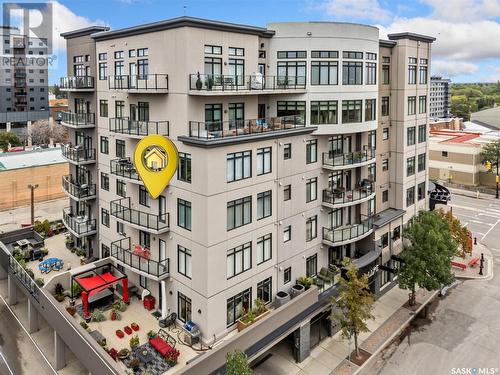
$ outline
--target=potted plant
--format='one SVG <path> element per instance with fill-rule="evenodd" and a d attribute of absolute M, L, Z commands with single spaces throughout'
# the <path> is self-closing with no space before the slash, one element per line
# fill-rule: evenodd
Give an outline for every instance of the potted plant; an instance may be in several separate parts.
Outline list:
<path fill-rule="evenodd" d="M 131 326 L 132 330 L 137 331 L 139 330 L 139 325 L 137 323 L 133 322 L 132 324 L 131 322 Z"/>
<path fill-rule="evenodd" d="M 290 300 L 290 296 L 287 292 L 283 291 L 279 291 L 276 295 L 276 302 L 275 300 L 276 307 L 279 307 L 283 305 L 289 301 Z"/>
<path fill-rule="evenodd" d="M 121 320 L 121 315 L 117 310 L 113 309 L 112 310 L 110 314 L 110 319 L 113 321 L 117 320 Z"/>
<path fill-rule="evenodd" d="M 202 89 L 203 84 L 201 80 L 200 74 L 201 73 L 197 72 L 197 79 L 195 84 L 198 91 Z"/>
<path fill-rule="evenodd" d="M 82 321 L 83 322 L 80 322 L 81 327 L 86 330 L 87 330 L 89 326 L 88 325 L 86 322 Z"/>
<path fill-rule="evenodd" d="M 166 352 L 165 357 L 164 357 L 168 365 L 172 367 L 173 366 L 177 364 L 178 358 L 180 354 L 180 353 L 178 350 L 174 348 L 171 348 Z"/>
<path fill-rule="evenodd" d="M 37 278 L 36 277 L 35 282 L 39 287 L 43 287 L 44 286 L 44 282 L 43 278 Z"/>
<path fill-rule="evenodd" d="M 130 354 L 130 350 L 126 348 L 122 348 L 118 353 L 118 358 L 123 360 L 124 359 L 128 358 Z"/>
<path fill-rule="evenodd" d="M 292 298 L 293 298 L 299 295 L 305 291 L 305 288 L 303 284 L 297 283 L 291 287 L 291 289 L 290 293 Z"/>
<path fill-rule="evenodd" d="M 304 286 L 305 290 L 307 290 L 314 284 L 314 280 L 310 277 L 304 276 L 302 276 L 297 279 L 298 284 L 299 284 Z"/>
<path fill-rule="evenodd" d="M 255 322 L 265 317 L 271 311 L 267 309 L 264 301 L 258 298 L 254 302 L 254 308 L 248 310 L 246 314 L 244 314 L 241 318 L 237 320 L 237 326 L 238 332 L 246 328 Z"/>
<path fill-rule="evenodd" d="M 72 249 L 74 246 L 74 241 L 72 237 L 71 236 L 67 236 L 65 240 L 65 244 L 67 249 Z"/>
<path fill-rule="evenodd" d="M 116 336 L 121 339 L 122 338 L 124 337 L 124 332 L 120 329 L 119 329 L 115 331 Z"/>
<path fill-rule="evenodd" d="M 100 322 L 105 321 L 105 317 L 103 313 L 100 309 L 94 309 L 94 310 L 91 315 L 92 321 L 96 322 Z"/>
<path fill-rule="evenodd" d="M 212 75 L 208 75 L 207 77 L 206 84 L 208 90 L 212 90 L 212 88 L 214 84 L 214 79 Z"/>
<path fill-rule="evenodd" d="M 116 361 L 118 354 L 117 350 L 114 348 L 110 348 L 112 349 L 108 350 L 108 354 Z"/>
<path fill-rule="evenodd" d="M 135 371 L 139 370 L 140 364 L 140 363 L 139 359 L 135 358 L 131 360 L 129 364 L 130 368 L 135 372 Z"/>
<path fill-rule="evenodd" d="M 67 308 L 66 306 L 66 311 L 72 316 L 74 316 L 76 312 L 76 309 L 74 307 L 70 306 L 68 306 Z"/>
<path fill-rule="evenodd" d="M 129 341 L 130 348 L 133 350 L 139 345 L 139 339 L 138 335 L 134 335 Z"/>

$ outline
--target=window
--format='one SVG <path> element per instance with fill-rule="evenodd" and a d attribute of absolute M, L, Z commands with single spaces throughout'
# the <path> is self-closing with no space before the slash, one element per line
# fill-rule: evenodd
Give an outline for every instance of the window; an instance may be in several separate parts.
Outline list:
<path fill-rule="evenodd" d="M 408 207 L 414 204 L 415 202 L 415 188 L 413 187 L 409 188 L 408 188 L 406 192 L 406 206 Z"/>
<path fill-rule="evenodd" d="M 264 50 L 259 50 L 258 53 L 258 58 L 261 59 L 265 59 L 266 57 L 266 51 Z"/>
<path fill-rule="evenodd" d="M 191 230 L 192 213 L 191 202 L 183 200 L 178 198 L 177 201 L 177 225 L 182 228 L 189 230 Z"/>
<path fill-rule="evenodd" d="M 448 152 L 446 151 L 442 151 L 441 154 L 442 157 L 448 157 Z"/>
<path fill-rule="evenodd" d="M 141 185 L 139 187 L 139 204 L 148 207 L 150 207 L 150 202 L 149 195 L 145 187 Z"/>
<path fill-rule="evenodd" d="M 110 250 L 109 246 L 105 245 L 106 244 L 101 244 L 101 257 L 104 258 L 109 257 L 110 255 Z"/>
<path fill-rule="evenodd" d="M 338 58 L 339 56 L 338 51 L 311 51 L 311 58 Z"/>
<path fill-rule="evenodd" d="M 292 153 L 291 144 L 289 143 L 285 144 L 284 145 L 283 151 L 284 153 L 284 159 L 286 160 L 291 159 L 292 155 Z"/>
<path fill-rule="evenodd" d="M 120 100 L 116 100 L 118 101 L 115 101 L 115 117 L 118 118 L 123 118 L 125 114 L 125 102 Z"/>
<path fill-rule="evenodd" d="M 428 63 L 428 59 L 422 58 L 420 58 L 420 64 L 423 65 L 427 65 Z"/>
<path fill-rule="evenodd" d="M 371 121 L 376 120 L 376 99 L 366 99 L 365 102 L 365 121 Z"/>
<path fill-rule="evenodd" d="M 177 251 L 178 259 L 178 273 L 179 273 L 191 279 L 192 275 L 191 256 L 191 251 L 179 245 L 178 246 L 178 253 Z"/>
<path fill-rule="evenodd" d="M 277 69 L 278 75 L 277 79 L 280 84 L 289 84 L 293 85 L 298 84 L 305 84 L 306 76 L 306 61 L 278 61 L 277 65 Z"/>
<path fill-rule="evenodd" d="M 272 215 L 272 191 L 271 190 L 257 194 L 257 220 L 259 220 L 263 218 L 268 217 Z"/>
<path fill-rule="evenodd" d="M 343 61 L 342 85 L 361 85 L 363 81 L 362 78 L 362 73 L 363 63 L 361 62 Z"/>
<path fill-rule="evenodd" d="M 107 63 L 105 62 L 101 62 L 103 63 L 99 63 L 99 80 L 106 80 L 107 78 Z"/>
<path fill-rule="evenodd" d="M 287 242 L 291 240 L 291 225 L 289 225 L 285 227 L 283 231 L 283 242 Z"/>
<path fill-rule="evenodd" d="M 384 190 L 383 192 L 382 190 L 382 202 L 384 203 L 388 201 L 389 196 L 389 192 L 388 190 Z"/>
<path fill-rule="evenodd" d="M 389 233 L 387 232 L 382 235 L 380 239 L 381 247 L 382 249 L 388 246 L 389 242 Z"/>
<path fill-rule="evenodd" d="M 227 182 L 231 182 L 240 180 L 250 178 L 252 174 L 251 171 L 252 159 L 251 161 L 252 151 L 245 151 L 241 152 L 227 154 Z"/>
<path fill-rule="evenodd" d="M 123 236 L 127 235 L 126 234 L 124 228 L 124 223 L 120 222 L 117 221 L 116 223 L 116 227 L 117 233 Z"/>
<path fill-rule="evenodd" d="M 248 288 L 242 292 L 232 297 L 227 300 L 227 327 L 231 326 L 247 311 L 251 308 L 252 292 L 252 288 Z"/>
<path fill-rule="evenodd" d="M 427 96 L 419 96 L 419 114 L 426 113 L 427 109 L 426 104 L 427 106 Z"/>
<path fill-rule="evenodd" d="M 369 60 L 377 60 L 377 54 L 375 53 L 368 53 L 367 51 L 366 55 L 366 59 Z"/>
<path fill-rule="evenodd" d="M 107 173 L 101 172 L 100 179 L 101 185 L 101 189 L 108 191 L 109 191 L 109 176 Z"/>
<path fill-rule="evenodd" d="M 362 52 L 344 51 L 343 52 L 343 58 L 346 59 L 363 59 L 363 54 Z"/>
<path fill-rule="evenodd" d="M 277 54 L 277 58 L 280 59 L 288 59 L 305 58 L 308 56 L 307 55 L 306 51 L 278 51 Z"/>
<path fill-rule="evenodd" d="M 311 85 L 338 85 L 338 62 L 334 61 L 311 61 Z"/>
<path fill-rule="evenodd" d="M 413 126 L 408 128 L 407 129 L 407 146 L 415 145 L 415 127 Z"/>
<path fill-rule="evenodd" d="M 418 126 L 418 141 L 419 143 L 424 142 L 426 141 L 426 137 L 427 133 L 426 124 L 424 124 Z"/>
<path fill-rule="evenodd" d="M 368 179 L 372 181 L 372 182 L 376 181 L 376 165 L 375 163 L 368 165 Z"/>
<path fill-rule="evenodd" d="M 306 259 L 306 276 L 309 277 L 313 277 L 317 275 L 317 254 L 314 254 Z"/>
<path fill-rule="evenodd" d="M 425 199 L 425 182 L 424 182 L 417 184 L 417 198 L 419 201 Z"/>
<path fill-rule="evenodd" d="M 419 83 L 422 84 L 427 84 L 428 76 L 428 67 L 426 66 L 420 66 L 419 71 Z"/>
<path fill-rule="evenodd" d="M 244 48 L 229 47 L 228 50 L 228 54 L 231 56 L 244 56 Z"/>
<path fill-rule="evenodd" d="M 407 170 L 407 176 L 410 176 L 415 174 L 415 157 L 411 157 L 407 158 L 406 168 Z"/>
<path fill-rule="evenodd" d="M 257 151 L 257 175 L 261 175 L 269 173 L 271 173 L 272 168 L 271 165 L 271 161 L 272 149 L 271 147 L 268 147 L 264 148 L 259 148 Z"/>
<path fill-rule="evenodd" d="M 257 284 L 257 298 L 261 300 L 265 303 L 267 304 L 272 302 L 272 277 L 269 277 L 262 281 Z"/>
<path fill-rule="evenodd" d="M 305 101 L 277 101 L 277 116 L 280 117 L 295 116 L 299 117 L 297 121 L 302 124 L 306 117 L 306 106 Z"/>
<path fill-rule="evenodd" d="M 312 125 L 323 124 L 338 124 L 338 101 L 311 101 L 311 105 L 310 122 Z"/>
<path fill-rule="evenodd" d="M 247 196 L 247 197 L 228 202 L 227 205 L 227 229 L 228 231 L 242 226 L 248 224 L 252 221 L 252 196 Z"/>
<path fill-rule="evenodd" d="M 287 201 L 291 199 L 291 185 L 286 185 L 284 188 L 284 201 Z"/>
<path fill-rule="evenodd" d="M 142 288 L 147 289 L 148 287 L 148 278 L 142 275 L 139 275 L 139 283 Z"/>
<path fill-rule="evenodd" d="M 107 60 L 107 53 L 99 53 L 98 56 L 98 58 L 100 61 Z"/>
<path fill-rule="evenodd" d="M 192 315 L 191 310 L 192 310 L 191 303 L 191 299 L 187 297 L 183 294 L 179 292 L 178 293 L 178 312 L 177 310 L 178 319 L 182 321 L 183 322 L 189 321 L 192 319 Z"/>
<path fill-rule="evenodd" d="M 408 115 L 415 115 L 416 113 L 416 98 L 415 96 L 411 96 L 409 97 L 408 98 Z"/>
<path fill-rule="evenodd" d="M 382 65 L 382 84 L 386 85 L 390 84 L 390 65 Z"/>
<path fill-rule="evenodd" d="M 389 138 L 389 128 L 383 128 L 383 133 L 382 140 L 388 140 Z"/>
<path fill-rule="evenodd" d="M 390 112 L 389 113 L 390 108 L 389 103 L 389 97 L 387 96 L 381 98 L 381 105 L 382 103 L 381 112 L 381 116 L 389 116 Z"/>
<path fill-rule="evenodd" d="M 317 216 L 309 217 L 306 221 L 306 241 L 311 241 L 311 240 L 316 238 L 317 236 Z"/>
<path fill-rule="evenodd" d="M 127 196 L 126 191 L 126 184 L 124 181 L 120 180 L 116 180 L 116 194 L 120 196 L 125 197 Z"/>
<path fill-rule="evenodd" d="M 100 147 L 101 153 L 105 154 L 109 154 L 109 142 L 108 137 L 104 136 L 101 136 L 100 139 Z"/>
<path fill-rule="evenodd" d="M 418 172 L 424 171 L 426 168 L 426 154 L 424 153 L 418 155 Z"/>
<path fill-rule="evenodd" d="M 388 171 L 389 167 L 389 160 L 387 159 L 383 159 L 382 162 L 382 170 L 384 171 Z"/>
<path fill-rule="evenodd" d="M 261 237 L 257 239 L 257 264 L 260 264 L 271 259 L 272 255 L 272 234 L 268 234 L 266 235 Z"/>
<path fill-rule="evenodd" d="M 306 203 L 317 200 L 317 178 L 315 177 L 316 178 L 311 178 L 306 181 Z"/>
<path fill-rule="evenodd" d="M 376 74 L 377 64 L 375 63 L 368 63 L 368 61 L 365 65 L 365 74 L 366 84 L 369 85 L 375 85 L 376 83 Z"/>
<path fill-rule="evenodd" d="M 101 221 L 103 225 L 109 228 L 110 224 L 109 216 L 109 212 L 107 209 L 103 208 L 101 208 Z"/>
<path fill-rule="evenodd" d="M 355 123 L 362 122 L 362 100 L 343 100 L 342 103 L 342 123 Z"/>
<path fill-rule="evenodd" d="M 252 242 L 247 243 L 229 250 L 227 253 L 227 280 L 246 271 L 252 268 Z"/>
<path fill-rule="evenodd" d="M 408 84 L 416 84 L 416 80 L 417 74 L 416 75 L 417 70 L 417 66 L 415 65 L 409 65 L 408 68 Z"/>
<path fill-rule="evenodd" d="M 103 117 L 108 117 L 108 101 L 106 100 L 102 100 L 102 98 L 99 102 L 100 106 L 100 116 Z"/>
<path fill-rule="evenodd" d="M 284 284 L 286 284 L 290 282 L 291 280 L 291 267 L 287 267 L 284 271 Z"/>
<path fill-rule="evenodd" d="M 137 49 L 137 56 L 139 57 L 143 57 L 148 56 L 148 48 L 140 48 L 142 49 Z"/>
<path fill-rule="evenodd" d="M 205 54 L 210 54 L 221 55 L 222 53 L 222 47 L 220 46 L 209 45 L 205 45 L 204 50 Z"/>
<path fill-rule="evenodd" d="M 308 140 L 306 143 L 306 164 L 309 164 L 317 162 L 317 140 L 315 139 L 313 140 Z"/>
<path fill-rule="evenodd" d="M 126 141 L 117 139 L 115 145 L 115 149 L 116 157 L 123 158 L 125 158 L 125 142 Z"/>
<path fill-rule="evenodd" d="M 191 155 L 187 153 L 185 153 L 179 152 L 179 166 L 177 172 L 177 180 L 187 182 L 191 183 Z"/>

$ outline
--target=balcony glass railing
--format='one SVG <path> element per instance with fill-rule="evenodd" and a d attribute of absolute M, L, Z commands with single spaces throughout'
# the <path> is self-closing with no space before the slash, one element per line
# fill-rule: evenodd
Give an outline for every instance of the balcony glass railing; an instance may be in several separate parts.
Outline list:
<path fill-rule="evenodd" d="M 80 199 L 92 197 L 96 195 L 96 184 L 79 184 L 74 181 L 72 175 L 67 175 L 62 177 L 62 185 L 64 190 L 70 195 L 75 198 Z"/>
<path fill-rule="evenodd" d="M 67 90 L 90 89 L 94 89 L 94 77 L 90 76 L 73 76 L 71 77 L 62 77 L 60 80 L 60 88 Z"/>
<path fill-rule="evenodd" d="M 323 240 L 332 243 L 338 243 L 347 241 L 355 239 L 367 233 L 373 229 L 373 218 L 369 217 L 358 224 L 351 225 L 347 227 L 337 228 L 327 228 L 323 227 Z"/>
<path fill-rule="evenodd" d="M 64 112 L 60 112 L 60 117 L 61 121 L 67 124 L 75 126 L 84 126 L 95 125 L 95 113 L 82 113 Z"/>
<path fill-rule="evenodd" d="M 72 208 L 68 207 L 63 210 L 63 221 L 66 226 L 74 232 L 78 234 L 78 235 L 82 235 L 89 234 L 96 231 L 96 219 L 90 219 L 86 216 L 78 216 L 73 214 L 71 209 Z"/>
<path fill-rule="evenodd" d="M 190 84 L 190 90 L 207 91 L 253 91 L 276 90 L 293 90 L 306 88 L 306 80 L 304 76 L 266 76 L 258 74 L 254 75 L 224 75 L 202 74 L 191 74 L 189 78 Z"/>
<path fill-rule="evenodd" d="M 75 146 L 65 145 L 62 148 L 62 153 L 63 157 L 69 160 L 73 161 L 77 163 L 90 162 L 95 161 L 96 156 L 95 149 L 87 149 L 79 145 Z"/>
<path fill-rule="evenodd" d="M 333 205 L 339 204 L 343 204 L 358 201 L 368 197 L 374 193 L 373 184 L 370 183 L 363 186 L 350 190 L 345 190 L 344 188 L 326 189 L 323 190 L 323 202 Z"/>
<path fill-rule="evenodd" d="M 118 176 L 123 177 L 134 180 L 141 181 L 141 180 L 133 164 L 129 158 L 124 158 L 118 159 L 111 160 L 110 165 L 111 174 Z"/>
<path fill-rule="evenodd" d="M 110 118 L 109 123 L 109 130 L 114 133 L 127 134 L 137 136 L 147 136 L 151 134 L 169 135 L 169 121 L 141 121 L 131 120 L 127 118 Z"/>
<path fill-rule="evenodd" d="M 327 152 L 323 153 L 323 165 L 335 167 L 360 164 L 375 158 L 375 148 L 367 147 L 361 151 L 357 151 L 341 154 L 336 154 L 332 152 Z"/>
<path fill-rule="evenodd" d="M 111 243 L 111 257 L 112 257 L 135 269 L 157 277 L 165 276 L 169 274 L 169 259 L 158 261 L 149 259 L 145 254 L 145 252 L 137 251 L 131 247 L 131 242 L 130 238 L 124 238 Z M 137 248 L 141 250 L 141 247 Z"/>
<path fill-rule="evenodd" d="M 253 134 L 263 134 L 276 131 L 300 128 L 305 127 L 304 120 L 301 116 L 287 116 L 283 117 L 279 117 L 258 119 L 244 120 L 217 121 L 211 122 L 202 122 L 190 121 L 190 127 L 189 136 L 194 138 L 211 139 L 227 138 Z"/>
<path fill-rule="evenodd" d="M 108 77 L 108 83 L 109 89 L 116 90 L 128 90 L 132 91 L 137 90 L 168 90 L 168 74 L 148 74 L 146 75 L 113 75 Z"/>
<path fill-rule="evenodd" d="M 143 228 L 159 232 L 162 231 L 167 231 L 169 228 L 169 213 L 164 213 L 160 215 L 156 215 L 130 208 L 130 198 L 123 198 L 111 202 L 111 215 L 126 222 L 139 226 Z"/>

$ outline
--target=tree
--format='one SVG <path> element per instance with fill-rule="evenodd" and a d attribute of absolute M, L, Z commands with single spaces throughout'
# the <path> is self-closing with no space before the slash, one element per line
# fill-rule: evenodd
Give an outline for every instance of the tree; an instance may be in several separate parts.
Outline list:
<path fill-rule="evenodd" d="M 496 140 L 487 144 L 482 148 L 481 155 L 481 159 L 482 163 L 486 163 L 487 161 L 491 162 L 492 165 L 497 166 L 497 170 L 498 168 L 497 163 L 498 159 L 500 156 L 500 140 Z"/>
<path fill-rule="evenodd" d="M 31 139 L 33 145 L 48 145 L 50 142 L 52 130 L 50 124 L 48 120 L 38 120 L 33 123 L 29 132 L 29 136 Z"/>
<path fill-rule="evenodd" d="M 15 133 L 11 132 L 0 132 L 0 149 L 1 149 L 5 152 L 9 149 L 9 145 L 13 147 L 16 146 L 20 146 L 21 142 L 19 138 Z"/>
<path fill-rule="evenodd" d="M 465 258 L 466 254 L 472 254 L 472 237 L 467 227 L 463 226 L 462 225 L 459 219 L 458 219 L 452 214 L 451 210 L 446 212 L 442 209 L 435 211 L 439 216 L 447 222 L 450 233 L 453 239 L 457 244 L 458 246 L 456 255 Z"/>
<path fill-rule="evenodd" d="M 63 126 L 59 124 L 54 124 L 51 131 L 51 136 L 52 138 L 54 143 L 66 143 L 68 139 L 68 136 L 67 129 Z"/>
<path fill-rule="evenodd" d="M 252 373 L 251 369 L 250 369 L 246 355 L 240 350 L 235 350 L 235 351 L 227 353 L 226 358 L 226 375 L 251 375 Z"/>
<path fill-rule="evenodd" d="M 414 306 L 416 297 L 415 292 L 417 286 L 429 290 L 436 290 L 453 282 L 454 277 L 451 271 L 451 262 L 453 257 L 457 251 L 457 244 L 454 240 L 450 232 L 447 222 L 434 211 L 420 211 L 418 215 L 414 217 L 412 223 L 405 231 L 404 236 L 409 243 L 400 254 L 403 264 L 401 268 L 398 272 L 398 281 L 400 289 L 407 289 L 411 291 L 409 295 L 409 305 Z"/>
<path fill-rule="evenodd" d="M 339 299 L 332 298 L 331 303 L 336 308 L 337 312 L 332 309 L 332 314 L 331 318 L 339 322 L 341 327 L 342 337 L 349 339 L 354 338 L 356 357 L 360 357 L 358 345 L 358 334 L 365 332 L 369 332 L 366 322 L 369 319 L 375 319 L 371 312 L 373 308 L 374 298 L 368 288 L 368 275 L 365 274 L 360 277 L 358 268 L 346 258 L 343 265 L 347 268 L 346 278 L 340 278 L 339 285 Z"/>

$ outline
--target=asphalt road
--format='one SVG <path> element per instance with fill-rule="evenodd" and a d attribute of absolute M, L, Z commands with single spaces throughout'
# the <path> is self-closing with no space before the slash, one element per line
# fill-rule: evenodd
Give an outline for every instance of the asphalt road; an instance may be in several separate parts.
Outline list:
<path fill-rule="evenodd" d="M 478 199 L 453 193 L 449 206 L 455 215 L 465 224 L 483 244 L 490 248 L 494 257 L 494 277 L 490 280 L 480 280 L 462 281 L 446 295 L 433 304 L 428 319 L 419 319 L 408 337 L 394 343 L 381 353 L 362 371 L 360 375 L 397 375 L 404 374 L 413 375 L 430 374 L 434 375 L 477 374 L 500 375 L 500 216 L 500 202 L 492 197 L 483 195 Z"/>

